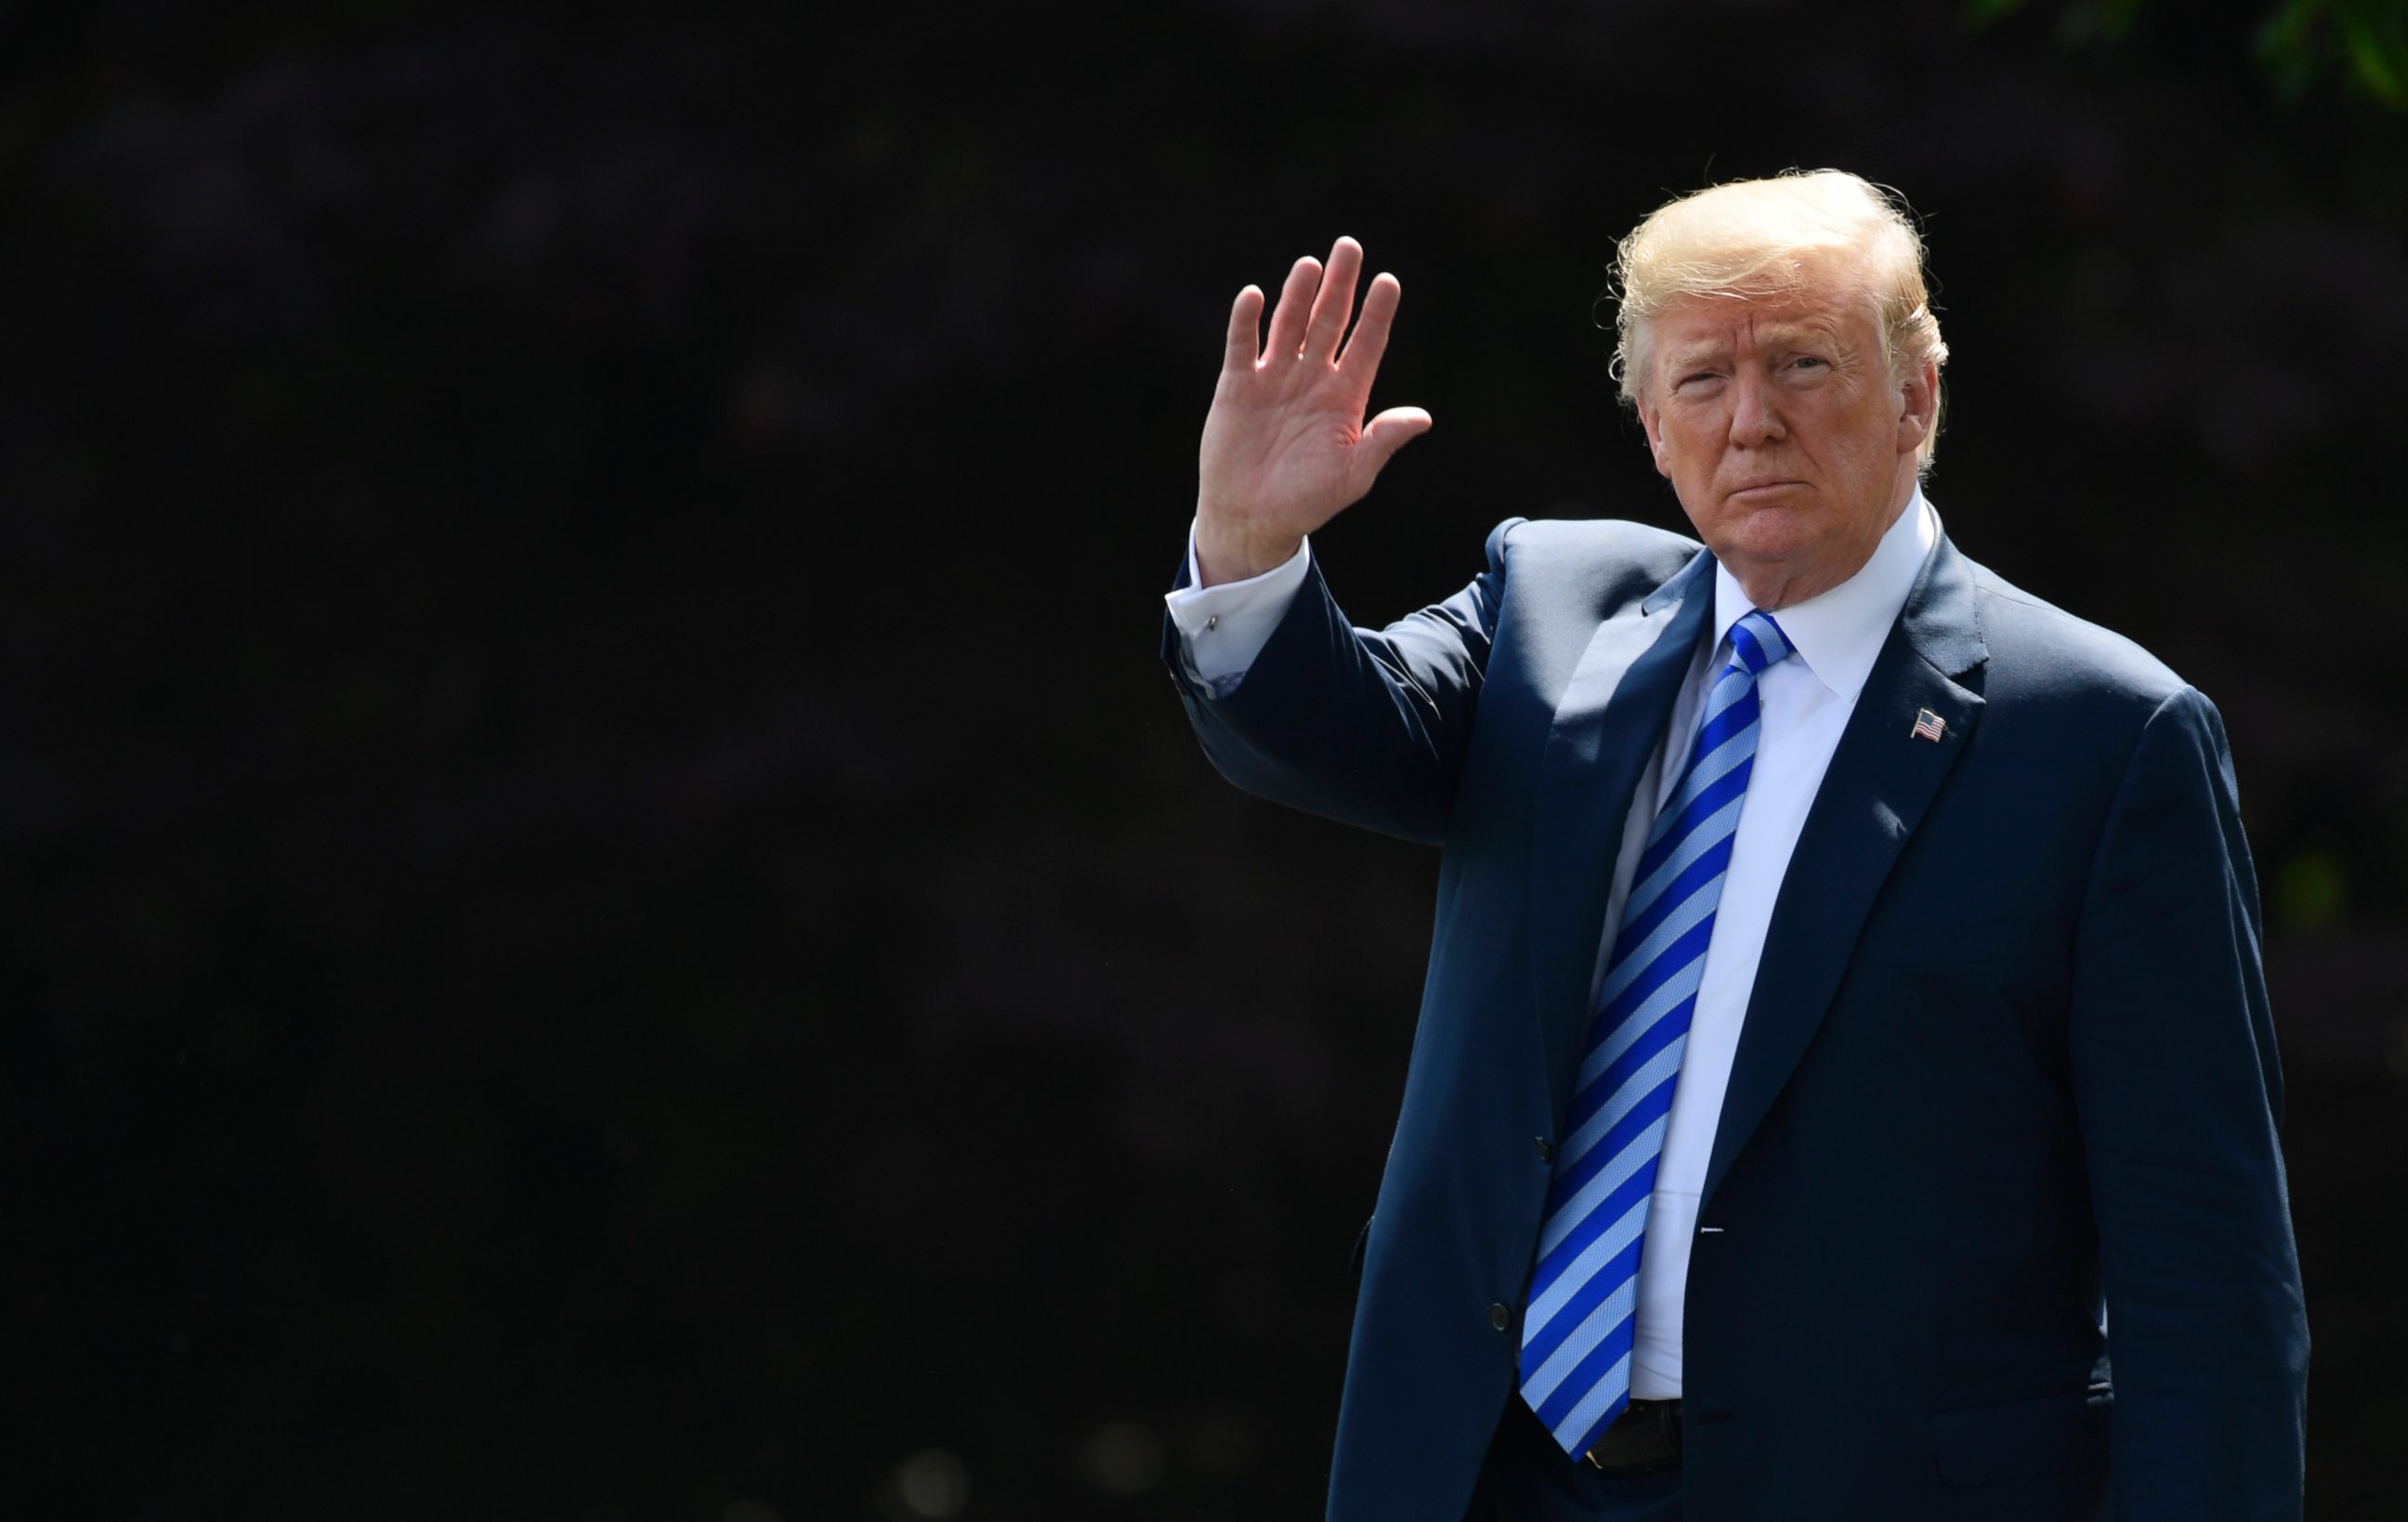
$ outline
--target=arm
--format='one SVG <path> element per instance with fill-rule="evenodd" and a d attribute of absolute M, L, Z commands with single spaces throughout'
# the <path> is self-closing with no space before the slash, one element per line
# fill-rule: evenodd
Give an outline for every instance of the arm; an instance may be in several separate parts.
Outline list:
<path fill-rule="evenodd" d="M 1209 756 L 1237 784 L 1282 802 L 1412 839 L 1435 840 L 1442 833 L 1455 770 L 1493 626 L 1503 530 L 1491 540 L 1491 572 L 1455 598 L 1376 633 L 1350 627 L 1303 549 L 1304 538 L 1360 498 L 1395 451 L 1431 424 L 1419 408 L 1393 408 L 1365 422 L 1369 394 L 1400 295 L 1392 275 L 1372 280 L 1351 338 L 1346 337 L 1363 257 L 1353 238 L 1339 238 L 1325 269 L 1309 256 L 1293 266 L 1260 343 L 1263 293 L 1248 285 L 1233 304 L 1221 372 L 1199 449 L 1199 488 L 1189 561 L 1171 597 L 1163 650 Z M 1222 652 L 1201 648 L 1197 593 L 1226 586 L 1238 595 L 1240 626 Z"/>
<path fill-rule="evenodd" d="M 2111 1458 L 2116 1514 L 2123 1522 L 2300 1516 L 2307 1335 L 2278 1137 L 2282 1084 L 2259 957 L 2259 908 L 2222 724 L 2203 696 L 2185 688 L 2157 709 L 2135 745 L 2094 862 L 2080 926 L 2071 1025 L 2075 1088 L 2100 1240 L 2114 1393 Z"/>
<path fill-rule="evenodd" d="M 1173 621 L 1166 621 L 1164 654 L 1207 755 L 1230 782 L 1261 797 L 1357 826 L 1432 844 L 1443 839 L 1502 598 L 1507 541 L 1519 518 L 1501 524 L 1487 538 L 1487 568 L 1456 596 L 1377 630 L 1353 628 L 1331 596 L 1317 567 L 1306 560 L 1303 583 L 1240 682 L 1219 684 L 1205 679 Z"/>

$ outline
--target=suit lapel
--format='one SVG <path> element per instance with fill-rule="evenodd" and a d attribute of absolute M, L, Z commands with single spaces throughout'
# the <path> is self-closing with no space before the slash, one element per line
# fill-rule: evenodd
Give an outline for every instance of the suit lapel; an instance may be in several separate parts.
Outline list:
<path fill-rule="evenodd" d="M 1877 894 L 1977 725 L 1982 708 L 1980 667 L 1987 655 L 1979 632 L 1971 567 L 1943 537 L 1931 554 L 1857 699 L 1799 836 L 1773 910 L 1718 1122 L 1703 1191 L 1707 1202 L 1795 1070 L 1834 997 Z M 1928 711 L 1942 726 L 1937 741 L 1916 734 L 1917 718 Z"/>
<path fill-rule="evenodd" d="M 1702 552 L 1641 604 L 1636 612 L 1605 617 L 1577 664 L 1556 708 L 1541 764 L 1534 819 L 1531 939 L 1541 1040 L 1556 1113 L 1563 1112 L 1590 1018 L 1590 983 L 1603 931 L 1613 869 L 1637 783 L 1661 737 L 1713 603 L 1713 559 Z"/>

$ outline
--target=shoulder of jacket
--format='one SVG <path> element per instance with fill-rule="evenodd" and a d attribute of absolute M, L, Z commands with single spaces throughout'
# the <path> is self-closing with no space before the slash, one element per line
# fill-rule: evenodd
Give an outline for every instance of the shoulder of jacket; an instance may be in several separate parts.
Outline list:
<path fill-rule="evenodd" d="M 1490 565 L 1502 568 L 1509 560 L 1534 555 L 1568 568 L 1594 569 L 1612 568 L 1651 572 L 1666 578 L 1686 565 L 1703 547 L 1697 541 L 1678 534 L 1635 522 L 1613 519 L 1566 520 L 1507 518 L 1492 531 L 1487 541 Z"/>
<path fill-rule="evenodd" d="M 2026 591 L 1977 563 L 1972 565 L 1983 638 L 1989 649 L 1992 682 L 2004 680 L 2026 691 L 2062 696 L 2120 698 L 2152 711 L 2189 686 L 2176 672 L 2135 640 L 2066 610 Z"/>

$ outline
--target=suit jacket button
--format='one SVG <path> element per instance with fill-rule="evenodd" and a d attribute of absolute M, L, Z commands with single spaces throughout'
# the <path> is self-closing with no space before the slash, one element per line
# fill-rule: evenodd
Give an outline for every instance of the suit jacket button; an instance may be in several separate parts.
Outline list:
<path fill-rule="evenodd" d="M 1554 1150 L 1551 1142 L 1544 1137 L 1534 1138 L 1537 1153 L 1542 1161 L 1552 1162 Z"/>
<path fill-rule="evenodd" d="M 1492 1304 L 1489 1314 L 1490 1323 L 1493 1328 L 1500 1332 L 1505 1331 L 1510 1324 L 1511 1316 L 1508 1307 L 1501 1302 Z"/>

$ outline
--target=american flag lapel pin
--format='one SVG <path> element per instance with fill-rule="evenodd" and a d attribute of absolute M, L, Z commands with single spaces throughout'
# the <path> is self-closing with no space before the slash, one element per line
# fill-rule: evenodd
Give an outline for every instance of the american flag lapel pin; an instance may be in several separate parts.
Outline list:
<path fill-rule="evenodd" d="M 1937 742 L 1942 739 L 1946 726 L 1944 719 L 1928 710 L 1919 710 L 1911 732 L 1912 737 Z"/>

